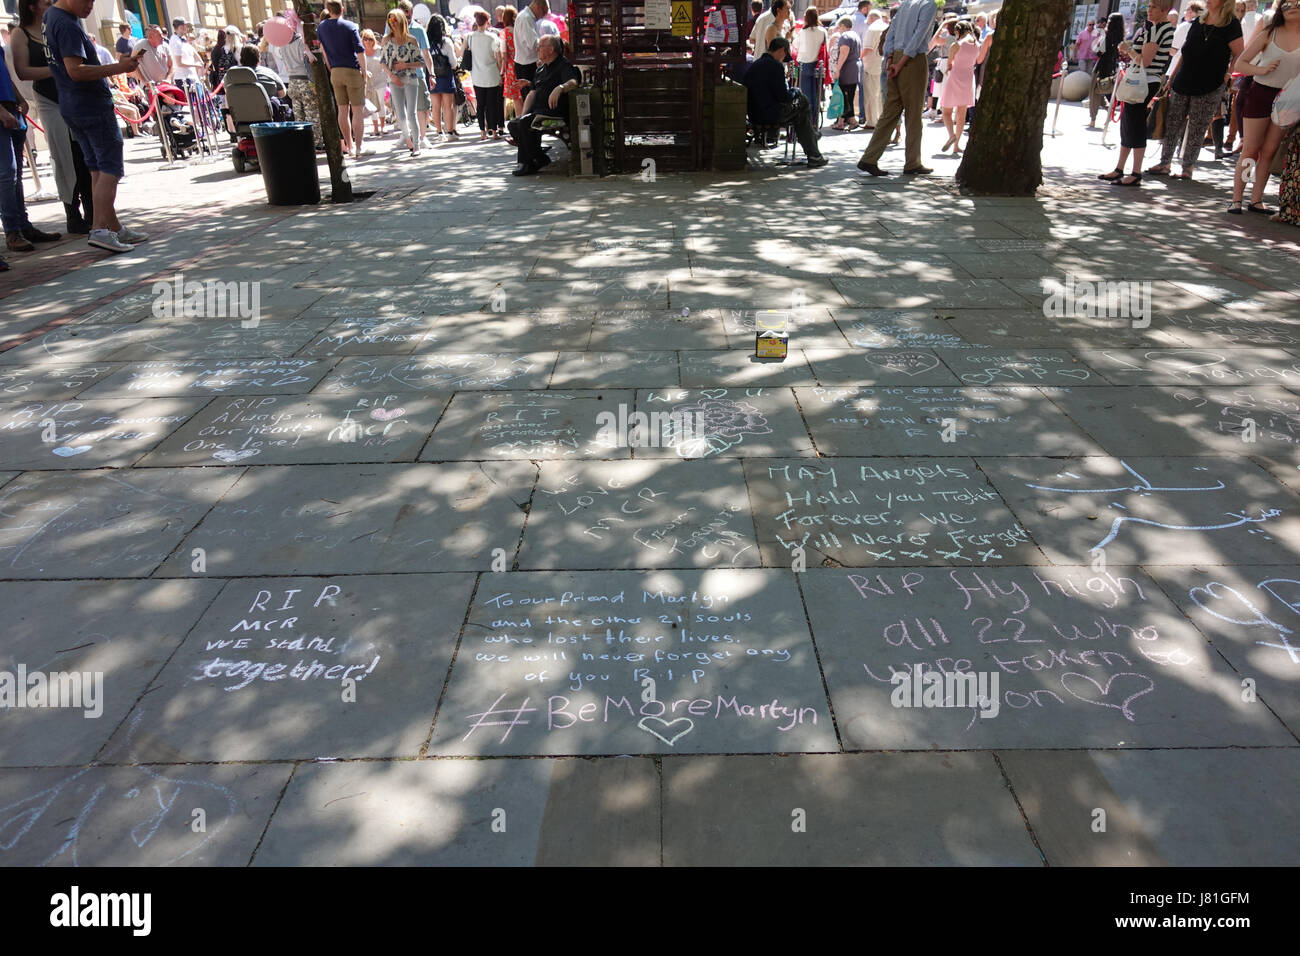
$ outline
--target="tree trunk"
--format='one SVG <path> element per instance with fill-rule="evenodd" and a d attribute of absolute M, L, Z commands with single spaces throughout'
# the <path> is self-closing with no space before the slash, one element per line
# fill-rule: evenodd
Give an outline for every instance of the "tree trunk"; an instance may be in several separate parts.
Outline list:
<path fill-rule="evenodd" d="M 967 148 L 955 178 L 958 185 L 980 194 L 1032 196 L 1042 181 L 1041 150 L 1052 76 L 1075 0 L 1006 0 L 999 14 L 995 37 L 985 64 L 983 87 Z"/>
<path fill-rule="evenodd" d="M 341 145 L 341 137 L 329 77 L 329 71 L 317 46 L 316 19 L 309 0 L 293 0 L 293 7 L 302 23 L 302 29 L 305 47 L 313 53 L 312 76 L 318 99 L 322 138 L 325 144 L 331 182 L 331 203 L 350 203 L 352 199 L 352 186 L 344 162 Z"/>

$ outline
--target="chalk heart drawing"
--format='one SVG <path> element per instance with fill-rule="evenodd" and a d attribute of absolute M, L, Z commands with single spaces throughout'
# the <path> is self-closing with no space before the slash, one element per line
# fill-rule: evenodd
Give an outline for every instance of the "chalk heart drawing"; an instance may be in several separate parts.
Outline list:
<path fill-rule="evenodd" d="M 404 406 L 392 409 L 380 408 L 373 408 L 370 413 L 370 417 L 378 421 L 388 421 L 400 417 L 405 414 Z"/>
<path fill-rule="evenodd" d="M 62 446 L 52 449 L 53 453 L 61 457 L 73 457 L 84 453 L 92 449 L 92 445 L 82 445 L 80 446 Z"/>
<path fill-rule="evenodd" d="M 260 449 L 247 449 L 243 450 L 223 449 L 213 453 L 212 457 L 218 460 L 228 463 L 234 463 L 260 454 Z"/>
<path fill-rule="evenodd" d="M 721 398 L 726 395 L 728 390 L 724 388 L 719 389 L 705 389 L 700 392 L 701 396 L 706 399 L 713 400 Z"/>
<path fill-rule="evenodd" d="M 672 747 L 677 740 L 694 729 L 694 723 L 690 718 L 684 717 L 678 718 L 670 722 L 658 717 L 647 716 L 642 718 L 636 726 Z"/>
<path fill-rule="evenodd" d="M 1154 688 L 1154 683 L 1149 676 L 1128 672 L 1121 672 L 1111 676 L 1106 682 L 1104 686 L 1089 676 L 1074 672 L 1068 672 L 1061 675 L 1061 683 L 1064 689 L 1079 700 L 1088 703 L 1120 710 L 1127 720 L 1133 721 L 1134 717 L 1129 705 L 1137 698 L 1151 692 Z M 1112 699 L 1111 687 L 1122 678 L 1128 678 L 1123 683 L 1124 689 L 1133 689 L 1132 693 L 1117 703 L 1119 692 Z"/>
<path fill-rule="evenodd" d="M 868 362 L 886 370 L 898 372 L 913 377 L 936 368 L 939 364 L 939 359 L 935 354 L 919 351 L 913 352 L 897 352 L 882 356 L 867 356 Z"/>
<path fill-rule="evenodd" d="M 1083 369 L 1059 369 L 1058 374 L 1063 377 L 1069 378 L 1081 381 L 1088 379 L 1091 375 L 1090 371 Z"/>

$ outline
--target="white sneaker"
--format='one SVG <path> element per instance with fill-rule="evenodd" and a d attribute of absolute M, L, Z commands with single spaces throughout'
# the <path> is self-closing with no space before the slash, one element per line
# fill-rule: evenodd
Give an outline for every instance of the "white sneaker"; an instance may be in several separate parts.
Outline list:
<path fill-rule="evenodd" d="M 430 149 L 434 148 L 434 144 L 426 137 L 421 139 L 421 140 L 419 145 L 421 149 Z"/>
<path fill-rule="evenodd" d="M 88 241 L 89 245 L 116 253 L 130 252 L 134 249 L 133 245 L 123 242 L 117 234 L 107 229 L 95 229 L 89 234 Z"/>
<path fill-rule="evenodd" d="M 121 242 L 134 245 L 147 241 L 148 235 L 133 230 L 125 226 L 116 234 Z"/>

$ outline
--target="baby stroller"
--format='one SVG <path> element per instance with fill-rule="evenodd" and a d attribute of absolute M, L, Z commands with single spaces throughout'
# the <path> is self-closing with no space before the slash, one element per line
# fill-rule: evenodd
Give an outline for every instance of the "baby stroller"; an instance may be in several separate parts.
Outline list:
<path fill-rule="evenodd" d="M 247 67 L 230 67 L 224 77 L 226 105 L 222 112 L 226 130 L 238 139 L 231 155 L 235 171 L 241 174 L 250 169 L 254 170 L 259 167 L 255 144 L 252 138 L 250 123 L 271 122 L 273 118 L 272 106 L 265 90 L 257 81 L 254 70 Z"/>
<path fill-rule="evenodd" d="M 160 133 L 160 148 L 164 159 L 171 161 L 184 158 L 197 149 L 198 144 L 193 122 L 190 116 L 185 91 L 170 83 L 160 83 L 156 85 L 158 126 Z"/>

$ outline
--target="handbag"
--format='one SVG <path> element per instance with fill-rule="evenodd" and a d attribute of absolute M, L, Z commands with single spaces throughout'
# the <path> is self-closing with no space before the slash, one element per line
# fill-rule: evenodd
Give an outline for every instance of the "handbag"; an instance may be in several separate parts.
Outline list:
<path fill-rule="evenodd" d="M 466 104 L 467 98 L 459 73 L 453 72 L 452 76 L 454 83 L 454 104 L 458 108 Z"/>
<path fill-rule="evenodd" d="M 1120 102 L 1128 104 L 1141 104 L 1146 102 L 1149 91 L 1149 84 L 1145 68 L 1139 64 L 1134 63 L 1125 69 L 1121 75 L 1116 88 L 1115 96 Z"/>
<path fill-rule="evenodd" d="M 826 108 L 825 119 L 833 121 L 839 119 L 843 113 L 844 109 L 844 94 L 837 80 L 832 87 L 832 93 L 828 104 Z"/>
<path fill-rule="evenodd" d="M 1151 101 L 1148 111 L 1147 124 L 1147 138 L 1154 140 L 1163 140 L 1165 136 L 1167 115 L 1171 98 L 1167 92 L 1163 90 Z"/>
<path fill-rule="evenodd" d="M 460 67 L 461 71 L 468 72 L 472 72 L 472 59 L 471 50 L 467 41 L 460 63 Z"/>
<path fill-rule="evenodd" d="M 1300 120 L 1300 85 L 1294 77 L 1283 88 L 1274 100 L 1271 112 L 1272 122 L 1284 129 L 1296 125 Z"/>

